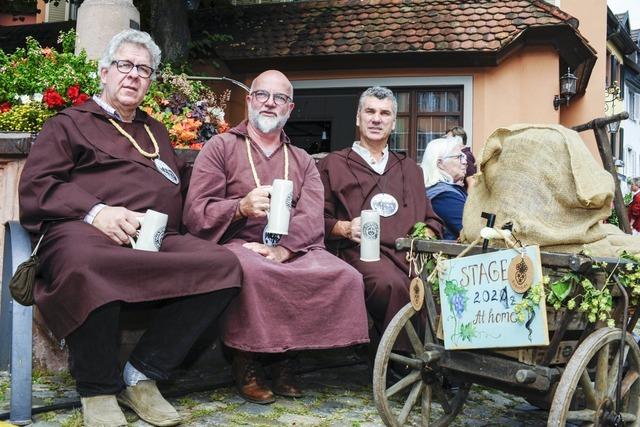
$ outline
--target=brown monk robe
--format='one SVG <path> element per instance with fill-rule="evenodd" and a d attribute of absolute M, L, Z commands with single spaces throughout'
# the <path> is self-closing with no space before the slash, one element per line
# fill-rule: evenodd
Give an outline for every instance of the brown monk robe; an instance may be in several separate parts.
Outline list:
<path fill-rule="evenodd" d="M 91 99 L 83 105 L 65 110 L 46 123 L 31 151 L 21 177 L 20 188 L 21 222 L 27 230 L 37 235 L 49 224 L 39 250 L 43 281 L 37 282 L 35 289 L 36 303 L 54 334 L 60 338 L 65 337 L 83 322 L 94 309 L 113 301 L 136 302 L 158 300 L 202 293 L 239 286 L 242 276 L 236 259 L 228 250 L 189 235 L 178 235 L 182 212 L 182 187 L 171 182 L 157 170 L 152 160 L 142 157 L 108 120 L 109 116 Z M 114 206 L 125 206 L 132 211 L 141 212 L 151 209 L 168 214 L 167 230 L 159 253 L 136 250 L 116 244 L 97 228 L 83 221 L 86 214 L 98 203 Z M 143 126 L 148 125 L 160 148 L 160 158 L 175 171 L 180 171 L 183 166 L 174 153 L 163 125 L 139 110 L 133 122 L 120 124 L 144 149 L 152 151 L 152 143 Z"/>
<path fill-rule="evenodd" d="M 248 401 L 264 404 L 274 402 L 273 393 L 298 398 L 302 393 L 290 364 L 291 357 L 285 353 L 292 350 L 337 348 L 368 342 L 366 309 L 364 305 L 362 276 L 356 270 L 326 251 L 324 247 L 323 188 L 313 159 L 303 150 L 292 145 L 282 130 L 294 106 L 292 85 L 285 75 L 276 70 L 267 70 L 255 78 L 246 99 L 249 119 L 224 134 L 215 136 L 203 149 L 195 163 L 188 195 L 185 203 L 184 222 L 192 233 L 215 242 L 221 242 L 238 256 L 244 273 L 243 290 L 229 308 L 223 338 L 226 345 L 234 349 L 233 371 L 239 393 Z M 263 241 L 263 233 L 271 206 L 269 187 L 276 179 L 289 179 L 293 186 L 288 234 Z M 262 378 L 259 353 L 275 354 L 280 361 L 273 372 L 273 388 L 269 388 Z"/>
<path fill-rule="evenodd" d="M 222 313 L 239 288 L 242 277 L 240 267 L 234 255 L 222 247 L 179 232 L 185 181 L 178 178 L 184 171 L 172 148 L 165 127 L 139 109 L 161 59 L 160 49 L 146 32 L 125 29 L 110 40 L 99 63 L 99 74 L 102 92 L 84 105 L 66 109 L 46 123 L 30 152 L 20 182 L 21 223 L 34 235 L 45 233 L 39 254 L 44 281 L 36 283 L 35 300 L 55 335 L 65 338 L 69 351 L 69 370 L 75 380 L 81 403 L 85 427 L 108 427 L 127 426 L 127 421 L 119 405 L 127 406 L 148 423 L 158 426 L 172 426 L 182 422 L 179 413 L 160 393 L 155 381 L 165 379 L 184 359 L 196 340 Z M 150 302 L 157 310 L 122 370 L 118 361 L 119 321 L 124 303 Z M 165 230 L 155 230 L 153 252 L 131 249 L 129 240 L 137 234 L 147 209 L 163 212 L 168 218 Z"/>
<path fill-rule="evenodd" d="M 442 234 L 442 222 L 433 211 L 425 191 L 422 171 L 415 161 L 403 154 L 391 152 L 386 145 L 387 139 L 395 123 L 395 113 L 393 93 L 385 88 L 373 88 L 364 92 L 361 98 L 357 119 L 361 140 L 355 143 L 355 148 L 371 160 L 371 164 L 351 147 L 331 153 L 319 162 L 318 167 L 325 191 L 325 202 L 324 206 L 326 243 L 328 248 L 362 273 L 365 284 L 365 301 L 369 312 L 379 333 L 382 334 L 394 315 L 409 302 L 409 267 L 405 258 L 406 252 L 395 250 L 395 240 L 408 234 L 416 222 L 425 222 L 433 234 L 439 238 Z M 393 196 L 397 203 L 397 212 L 388 217 L 380 215 L 380 260 L 375 262 L 360 262 L 359 231 L 359 218 L 362 210 L 372 209 L 371 199 L 381 192 Z M 377 171 L 371 166 L 386 159 L 385 169 Z M 399 344 L 402 350 L 409 348 L 402 335 Z"/>

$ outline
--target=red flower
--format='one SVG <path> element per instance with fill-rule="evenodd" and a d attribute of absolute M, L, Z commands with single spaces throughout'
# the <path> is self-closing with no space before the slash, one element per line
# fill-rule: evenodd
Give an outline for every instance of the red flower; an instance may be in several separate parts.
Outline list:
<path fill-rule="evenodd" d="M 43 95 L 43 100 L 50 109 L 54 109 L 64 107 L 65 101 L 60 94 L 56 91 L 54 87 L 46 89 Z"/>
<path fill-rule="evenodd" d="M 72 103 L 74 106 L 81 105 L 86 102 L 89 98 L 89 96 L 88 95 L 84 93 L 80 93 L 75 99 L 73 99 Z"/>
<path fill-rule="evenodd" d="M 78 84 L 70 86 L 67 90 L 67 96 L 68 96 L 70 100 L 74 101 L 80 94 L 80 89 Z"/>
<path fill-rule="evenodd" d="M 0 113 L 8 112 L 11 108 L 12 107 L 10 103 L 8 101 L 1 104 L 0 105 Z"/>

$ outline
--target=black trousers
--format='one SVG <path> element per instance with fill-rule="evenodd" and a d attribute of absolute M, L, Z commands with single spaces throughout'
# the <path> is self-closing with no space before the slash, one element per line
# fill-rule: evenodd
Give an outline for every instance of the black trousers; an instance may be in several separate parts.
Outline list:
<path fill-rule="evenodd" d="M 158 303 L 158 311 L 152 322 L 130 355 L 129 362 L 138 370 L 153 380 L 168 379 L 170 372 L 182 362 L 197 339 L 224 311 L 233 297 L 238 293 L 239 288 L 231 288 L 214 292 L 166 300 Z M 70 372 L 75 379 L 78 393 L 83 397 L 119 393 L 125 386 L 118 361 L 119 345 L 119 318 L 123 303 L 119 302 L 112 302 L 93 311 L 82 325 L 74 331 L 66 338 L 69 348 L 69 358 Z"/>

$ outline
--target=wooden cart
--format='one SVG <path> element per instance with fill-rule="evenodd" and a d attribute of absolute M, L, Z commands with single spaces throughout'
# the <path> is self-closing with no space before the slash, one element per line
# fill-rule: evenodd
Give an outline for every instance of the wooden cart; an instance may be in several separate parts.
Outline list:
<path fill-rule="evenodd" d="M 375 360 L 373 382 L 376 407 L 387 426 L 402 426 L 414 410 L 420 411 L 422 426 L 447 426 L 461 410 L 473 382 L 521 396 L 537 406 L 549 410 L 548 427 L 564 426 L 568 422 L 593 426 L 640 426 L 640 349 L 631 332 L 635 326 L 640 311 L 633 310 L 629 317 L 629 298 L 626 290 L 616 279 L 614 320 L 616 327 L 612 328 L 587 323 L 580 315 L 573 311 L 547 309 L 550 340 L 547 347 L 503 350 L 445 350 L 437 333 L 437 306 L 429 284 L 423 274 L 425 286 L 424 304 L 420 314 L 409 304 L 398 312 L 381 338 Z M 630 234 L 617 172 L 611 154 L 606 127 L 609 123 L 627 119 L 629 114 L 623 112 L 612 116 L 598 118 L 573 128 L 577 132 L 593 130 L 604 168 L 612 174 L 615 183 L 614 204 L 622 229 Z M 618 259 L 590 259 L 576 255 L 541 252 L 541 258 L 544 274 L 556 275 L 568 270 L 586 275 L 597 275 L 593 262 L 605 262 L 611 272 L 619 263 Z M 417 252 L 431 254 L 440 252 L 454 258 L 468 247 L 459 244 L 433 241 L 416 241 L 413 247 Z M 394 345 L 402 331 L 406 331 L 413 350 L 410 356 L 394 353 Z M 390 375 L 389 362 L 407 367 L 404 376 Z M 410 239 L 397 239 L 397 249 L 411 250 Z M 419 317 L 427 319 L 423 334 L 418 334 L 415 327 Z M 478 254 L 487 248 L 471 248 L 469 255 Z M 593 277 L 593 283 L 603 282 L 602 278 Z"/>
<path fill-rule="evenodd" d="M 445 350 L 437 335 L 437 306 L 425 273 L 421 273 L 425 284 L 425 300 L 421 312 L 426 309 L 426 326 L 422 335 L 415 328 L 419 314 L 410 303 L 398 312 L 383 335 L 376 355 L 373 378 L 374 396 L 377 408 L 386 426 L 404 425 L 412 411 L 420 411 L 422 426 L 447 426 L 461 410 L 473 383 L 495 388 L 523 397 L 538 406 L 549 410 L 548 427 L 564 426 L 567 422 L 594 426 L 613 425 L 640 425 L 640 349 L 631 333 L 637 321 L 640 310 L 628 315 L 628 294 L 620 284 L 613 293 L 615 329 L 585 322 L 577 311 L 557 311 L 548 307 L 549 346 L 498 351 L 488 350 Z M 590 259 L 583 256 L 540 252 L 544 274 L 556 275 L 568 271 L 574 271 L 598 281 L 597 272 L 593 268 L 594 261 L 607 263 L 607 268 L 620 267 L 618 259 Z M 454 257 L 468 246 L 454 243 L 420 240 L 413 243 L 414 251 L 428 254 L 439 253 Z M 392 351 L 401 331 L 406 331 L 413 350 L 409 357 Z M 401 378 L 392 374 L 388 364 L 392 361 L 407 368 Z M 396 244 L 399 249 L 410 249 L 410 239 L 398 239 Z M 480 254 L 483 248 L 475 247 L 468 255 Z"/>

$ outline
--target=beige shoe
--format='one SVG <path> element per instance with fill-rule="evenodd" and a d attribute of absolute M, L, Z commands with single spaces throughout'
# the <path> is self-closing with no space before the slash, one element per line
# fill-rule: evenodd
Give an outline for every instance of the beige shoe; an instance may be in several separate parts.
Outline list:
<path fill-rule="evenodd" d="M 127 426 L 127 422 L 125 417 L 117 402 L 115 395 L 99 395 L 101 396 L 85 397 L 81 398 L 84 423 L 84 427 L 114 427 Z"/>
<path fill-rule="evenodd" d="M 172 426 L 177 425 L 181 422 L 181 418 L 173 406 L 163 398 L 156 385 L 156 382 L 152 380 L 139 381 L 135 386 L 129 386 L 117 396 L 117 401 L 133 410 L 140 418 L 149 423 L 156 426 Z"/>

